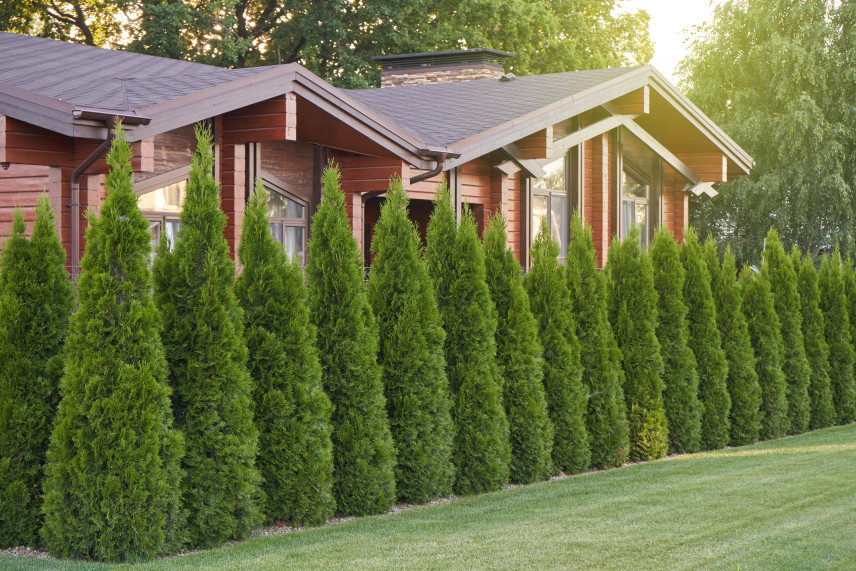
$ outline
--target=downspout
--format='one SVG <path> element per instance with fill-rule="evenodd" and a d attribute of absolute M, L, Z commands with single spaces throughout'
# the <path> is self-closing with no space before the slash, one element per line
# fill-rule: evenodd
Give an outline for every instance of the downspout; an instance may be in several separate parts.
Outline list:
<path fill-rule="evenodd" d="M 79 275 L 80 251 L 80 193 L 79 182 L 80 178 L 95 162 L 101 158 L 111 145 L 117 120 L 116 116 L 109 116 L 104 120 L 108 131 L 106 139 L 79 165 L 74 169 L 71 179 L 71 272 L 72 280 L 76 282 Z"/>
<path fill-rule="evenodd" d="M 410 184 L 414 184 L 431 178 L 438 175 L 443 172 L 445 162 L 450 153 L 446 152 L 437 152 L 433 151 L 422 153 L 426 156 L 434 157 L 436 160 L 436 167 L 430 171 L 415 176 L 410 179 Z M 457 156 L 461 156 L 458 153 Z"/>

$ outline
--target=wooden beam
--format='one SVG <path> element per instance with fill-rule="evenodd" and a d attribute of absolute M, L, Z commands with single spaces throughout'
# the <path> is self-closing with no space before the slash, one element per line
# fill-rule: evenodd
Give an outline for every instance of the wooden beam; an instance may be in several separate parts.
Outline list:
<path fill-rule="evenodd" d="M 287 93 L 228 113 L 223 116 L 223 144 L 238 144 L 276 140 L 296 140 L 296 95 L 292 93 Z"/>
<path fill-rule="evenodd" d="M 728 178 L 728 159 L 723 153 L 694 153 L 692 154 L 678 154 L 677 156 L 695 172 L 703 182 L 727 182 Z"/>
<path fill-rule="evenodd" d="M 523 170 L 531 177 L 538 178 L 545 176 L 545 172 L 536 161 L 525 158 L 523 152 L 514 144 L 507 144 L 500 149 L 510 158 L 495 167 L 507 175 Z"/>
<path fill-rule="evenodd" d="M 513 143 L 520 149 L 523 158 L 528 160 L 545 159 L 551 159 L 553 156 L 553 127 L 551 126 L 529 135 Z"/>
<path fill-rule="evenodd" d="M 626 128 L 656 153 L 662 157 L 664 161 L 670 165 L 692 184 L 697 184 L 702 181 L 699 176 L 686 164 L 682 161 L 673 153 L 635 122 L 631 120 L 625 120 L 622 125 Z"/>
<path fill-rule="evenodd" d="M 646 85 L 641 88 L 631 92 L 616 99 L 611 102 L 615 107 L 617 113 L 626 115 L 631 114 L 648 114 L 650 111 L 650 87 Z"/>
<path fill-rule="evenodd" d="M 610 131 L 624 124 L 625 121 L 634 119 L 638 115 L 618 115 L 606 118 L 569 134 L 562 138 L 554 141 L 553 147 L 554 155 L 559 156 L 563 155 L 570 149 L 588 140 Z M 548 164 L 551 160 L 539 160 L 538 164 L 542 166 Z"/>

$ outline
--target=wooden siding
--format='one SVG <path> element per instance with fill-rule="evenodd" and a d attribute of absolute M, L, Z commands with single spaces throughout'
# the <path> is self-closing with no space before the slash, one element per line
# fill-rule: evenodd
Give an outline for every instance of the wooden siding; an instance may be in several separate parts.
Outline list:
<path fill-rule="evenodd" d="M 228 113 L 223 116 L 223 144 L 238 144 L 265 141 L 291 141 L 296 140 L 296 112 L 297 108 L 296 95 L 292 93 L 287 94 L 254 104 Z"/>
<path fill-rule="evenodd" d="M 592 218 L 586 221 L 591 224 L 598 267 L 604 267 L 611 233 L 610 220 L 610 168 L 609 145 L 610 141 L 609 134 L 605 133 L 593 139 L 592 152 L 592 181 L 591 192 Z"/>
<path fill-rule="evenodd" d="M 268 141 L 260 143 L 260 167 L 263 172 L 271 174 L 287 185 L 286 189 L 302 200 L 309 202 L 312 194 L 314 170 L 314 150 L 312 145 L 304 142 L 280 141 Z"/>
<path fill-rule="evenodd" d="M 24 212 L 28 235 L 32 230 L 32 223 L 35 217 L 35 207 L 40 194 L 47 189 L 48 183 L 49 168 L 44 166 L 34 166 L 13 164 L 6 170 L 0 170 L 0 248 L 11 233 L 13 216 L 16 208 L 21 208 Z"/>

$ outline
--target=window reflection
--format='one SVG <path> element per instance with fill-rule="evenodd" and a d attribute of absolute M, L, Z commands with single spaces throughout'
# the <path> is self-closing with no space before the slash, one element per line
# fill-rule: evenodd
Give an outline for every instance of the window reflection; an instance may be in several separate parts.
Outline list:
<path fill-rule="evenodd" d="M 531 226 L 532 230 L 532 240 L 536 239 L 543 220 L 547 218 L 548 226 L 550 230 L 551 237 L 559 243 L 559 259 L 564 260 L 567 255 L 569 226 L 568 221 L 568 201 L 565 183 L 565 158 L 563 157 L 543 167 L 546 172 L 544 177 L 533 179 L 532 188 Z"/>

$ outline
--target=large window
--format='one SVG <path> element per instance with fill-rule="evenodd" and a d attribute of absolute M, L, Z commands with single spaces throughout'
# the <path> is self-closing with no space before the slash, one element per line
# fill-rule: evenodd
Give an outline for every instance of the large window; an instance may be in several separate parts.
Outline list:
<path fill-rule="evenodd" d="M 306 204 L 287 193 L 281 184 L 267 176 L 263 176 L 264 185 L 270 193 L 268 213 L 271 234 L 283 247 L 289 258 L 305 265 L 306 255 L 306 246 L 308 223 L 308 209 Z"/>
<path fill-rule="evenodd" d="M 650 183 L 640 174 L 625 165 L 621 182 L 621 237 L 626 236 L 634 225 L 640 230 L 640 243 L 643 247 L 647 246 L 649 233 Z"/>
<path fill-rule="evenodd" d="M 152 246 L 154 250 L 163 237 L 168 237 L 171 245 L 175 244 L 176 236 L 180 227 L 179 220 L 181 209 L 186 193 L 187 180 L 182 180 L 146 193 L 139 196 L 138 201 L 139 208 L 150 223 L 149 229 L 152 235 Z"/>
<path fill-rule="evenodd" d="M 551 235 L 558 243 L 560 250 L 559 257 L 561 261 L 567 257 L 569 224 L 568 220 L 568 198 L 565 183 L 565 156 L 543 167 L 546 172 L 545 177 L 534 179 L 532 183 L 531 232 L 531 240 L 535 240 L 541 227 L 542 222 L 546 217 Z"/>

